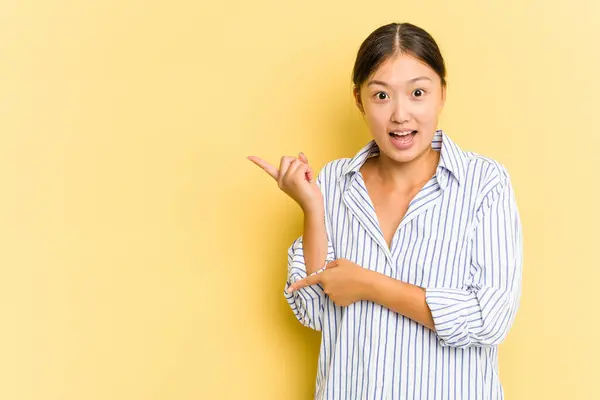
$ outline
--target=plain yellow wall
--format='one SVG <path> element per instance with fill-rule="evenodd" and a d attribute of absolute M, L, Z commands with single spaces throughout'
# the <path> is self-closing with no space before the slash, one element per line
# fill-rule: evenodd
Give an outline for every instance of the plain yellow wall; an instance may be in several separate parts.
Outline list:
<path fill-rule="evenodd" d="M 525 236 L 524 295 L 516 324 L 501 349 L 501 374 L 508 399 L 600 399 L 598 329 L 599 234 L 598 146 L 600 4 L 596 0 L 524 1 L 280 1 L 226 2 L 168 1 L 16 1 L 0 3 L 0 266 L 0 398 L 4 400 L 271 399 L 309 399 L 313 391 L 319 336 L 296 322 L 283 297 L 288 245 L 301 233 L 302 213 L 265 174 L 244 158 L 253 153 L 276 163 L 280 156 L 304 151 L 317 170 L 331 159 L 351 156 L 370 138 L 351 98 L 350 74 L 358 45 L 374 28 L 391 21 L 410 21 L 432 32 L 447 59 L 449 89 L 447 105 L 439 124 L 464 148 L 496 158 L 510 168 L 522 216 Z"/>

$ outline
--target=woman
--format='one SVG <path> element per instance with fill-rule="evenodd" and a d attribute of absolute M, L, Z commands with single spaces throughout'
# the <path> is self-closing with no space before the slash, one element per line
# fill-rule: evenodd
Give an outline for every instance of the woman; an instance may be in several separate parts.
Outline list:
<path fill-rule="evenodd" d="M 304 212 L 304 233 L 289 248 L 288 278 L 285 296 L 300 323 L 322 332 L 315 399 L 503 399 L 503 389 L 499 380 L 497 347 L 506 336 L 514 320 L 521 292 L 522 244 L 520 220 L 509 175 L 500 162 L 463 150 L 444 132 L 436 128 L 446 95 L 445 65 L 434 39 L 421 28 L 406 23 L 381 26 L 361 44 L 353 71 L 354 98 L 374 139 L 352 157 L 329 162 L 314 180 L 306 156 L 283 157 L 278 169 L 256 157 L 248 157 L 277 180 L 279 187 L 300 205 Z"/>

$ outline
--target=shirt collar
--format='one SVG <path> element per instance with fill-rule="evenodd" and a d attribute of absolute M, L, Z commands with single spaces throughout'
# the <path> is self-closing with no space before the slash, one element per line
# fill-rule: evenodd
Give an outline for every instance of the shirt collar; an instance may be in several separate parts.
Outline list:
<path fill-rule="evenodd" d="M 465 171 L 468 160 L 467 155 L 457 144 L 453 142 L 447 134 L 441 130 L 437 130 L 434 135 L 432 142 L 432 148 L 441 152 L 438 167 L 449 171 L 460 185 L 464 180 Z M 346 165 L 342 172 L 341 179 L 350 174 L 358 172 L 367 159 L 380 153 L 379 148 L 373 139 L 368 144 L 363 147 Z"/>

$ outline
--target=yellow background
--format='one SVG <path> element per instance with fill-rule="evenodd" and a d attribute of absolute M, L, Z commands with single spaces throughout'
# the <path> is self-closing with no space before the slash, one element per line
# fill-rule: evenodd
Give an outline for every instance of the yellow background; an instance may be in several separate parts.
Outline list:
<path fill-rule="evenodd" d="M 464 148 L 496 158 L 510 168 L 525 230 L 524 293 L 516 324 L 501 349 L 501 376 L 508 399 L 600 399 L 598 380 L 598 229 L 599 223 L 598 146 L 600 3 L 594 0 L 528 1 L 295 1 L 260 0 L 251 2 L 18 0 L 0 2 L 0 266 L 0 398 L 4 400 L 271 399 L 309 399 L 313 391 L 319 336 L 296 322 L 283 297 L 288 245 L 301 233 L 302 213 L 265 174 L 244 158 L 252 153 L 273 162 L 303 150 L 317 170 L 330 160 L 352 155 L 370 138 L 351 98 L 350 74 L 358 45 L 377 26 L 394 21 L 410 21 L 427 29 L 439 42 L 448 65 L 448 100 L 439 126 Z"/>

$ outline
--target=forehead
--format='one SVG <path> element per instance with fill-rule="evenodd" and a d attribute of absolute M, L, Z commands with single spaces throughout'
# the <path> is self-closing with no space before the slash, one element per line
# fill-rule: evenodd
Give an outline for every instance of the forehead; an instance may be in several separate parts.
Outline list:
<path fill-rule="evenodd" d="M 369 80 L 375 79 L 391 83 L 392 84 L 401 83 L 419 76 L 425 76 L 430 78 L 434 82 L 439 81 L 439 78 L 434 70 L 425 63 L 411 55 L 407 54 L 400 54 L 389 58 L 378 67 Z"/>

